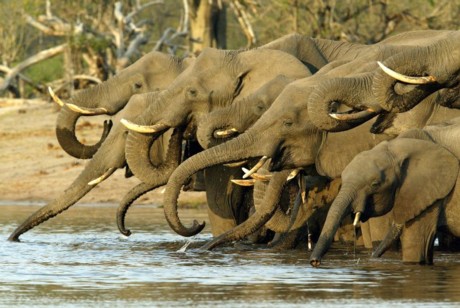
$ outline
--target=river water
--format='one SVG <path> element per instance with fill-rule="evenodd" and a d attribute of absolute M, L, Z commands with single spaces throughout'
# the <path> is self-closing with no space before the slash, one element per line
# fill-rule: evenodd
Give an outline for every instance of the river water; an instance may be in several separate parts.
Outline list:
<path fill-rule="evenodd" d="M 0 306 L 21 306 L 28 307 L 45 306 L 76 307 L 87 306 L 107 307 L 205 306 L 233 307 L 257 306 L 261 307 L 318 305 L 355 307 L 360 306 L 456 306 L 460 306 L 460 260 L 455 253 L 435 252 L 435 266 L 402 265 L 398 253 L 390 253 L 379 259 L 370 259 L 370 251 L 364 249 L 354 250 L 352 245 L 334 247 L 323 260 L 324 266 L 318 269 L 310 267 L 308 261 L 309 253 L 304 250 L 281 252 L 275 252 L 264 249 L 218 248 L 211 252 L 200 252 L 195 248 L 212 237 L 207 227 L 202 234 L 191 239 L 192 243 L 185 252 L 179 252 L 188 240 L 171 232 L 165 221 L 162 209 L 146 206 L 134 206 L 128 214 L 127 225 L 134 233 L 129 237 L 123 237 L 118 233 L 115 223 L 116 206 L 112 205 L 78 205 L 22 236 L 20 244 L 5 241 L 15 227 L 36 209 L 38 205 L 0 203 Z M 181 217 L 187 222 L 193 218 L 206 219 L 206 210 L 180 210 Z"/>

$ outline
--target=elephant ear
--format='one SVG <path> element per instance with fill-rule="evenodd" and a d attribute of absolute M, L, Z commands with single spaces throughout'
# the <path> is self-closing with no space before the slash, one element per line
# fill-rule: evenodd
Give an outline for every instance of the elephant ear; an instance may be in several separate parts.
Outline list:
<path fill-rule="evenodd" d="M 394 140 L 397 144 L 393 152 L 405 155 L 400 152 L 405 152 L 406 156 L 401 162 L 401 185 L 396 197 L 393 210 L 394 220 L 396 224 L 403 224 L 416 217 L 438 200 L 445 198 L 451 191 L 456 183 L 459 170 L 459 163 L 458 159 L 440 145 L 428 141 L 402 138 Z M 406 144 L 402 148 L 400 144 Z"/>

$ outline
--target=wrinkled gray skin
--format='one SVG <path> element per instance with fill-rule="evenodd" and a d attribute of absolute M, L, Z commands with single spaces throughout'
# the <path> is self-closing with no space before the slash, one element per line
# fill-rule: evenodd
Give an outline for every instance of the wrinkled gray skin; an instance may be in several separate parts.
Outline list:
<path fill-rule="evenodd" d="M 136 94 L 151 92 L 156 90 L 163 89 L 170 84 L 173 79 L 184 69 L 182 60 L 173 56 L 158 52 L 151 52 L 141 58 L 106 81 L 93 87 L 78 92 L 69 99 L 66 103 L 74 104 L 80 107 L 89 108 L 105 108 L 108 115 L 113 115 L 122 110 L 132 96 Z M 57 119 L 56 132 L 57 138 L 62 148 L 69 154 L 77 158 L 87 159 L 92 157 L 100 146 L 110 130 L 111 126 L 108 121 L 104 125 L 104 132 L 100 141 L 96 144 L 91 146 L 82 144 L 76 137 L 75 126 L 78 120 L 82 115 L 73 111 L 66 106 L 62 107 Z"/>
<path fill-rule="evenodd" d="M 341 121 L 331 117 L 329 113 L 338 107 L 344 109 L 337 112 L 344 112 L 351 108 L 358 111 L 370 108 L 376 112 L 386 114 L 385 110 L 394 111 L 406 111 L 411 108 L 437 90 L 436 103 L 448 107 L 456 107 L 455 101 L 458 99 L 458 76 L 450 77 L 449 82 L 444 82 L 443 87 L 457 85 L 455 89 L 441 89 L 441 84 L 420 86 L 410 85 L 396 81 L 384 73 L 382 69 L 376 64 L 378 60 L 393 66 L 393 59 L 404 59 L 405 66 L 412 65 L 414 66 L 425 61 L 417 61 L 413 59 L 424 59 L 422 52 L 431 46 L 445 41 L 446 37 L 452 36 L 452 31 L 442 31 L 429 30 L 408 32 L 391 37 L 374 45 L 369 46 L 369 51 L 356 59 L 341 65 L 337 68 L 328 71 L 323 68 L 319 73 L 323 72 L 329 77 L 327 81 L 321 83 L 313 90 L 308 106 L 312 122 L 321 129 L 331 131 L 341 131 L 354 127 L 353 122 Z M 447 55 L 443 59 L 448 63 L 437 63 L 440 69 L 449 63 L 453 65 L 454 58 L 452 56 L 459 52 L 445 49 Z M 394 101 L 395 106 L 406 106 L 399 109 L 388 107 Z M 453 71 L 458 71 L 458 67 L 453 69 Z M 442 76 L 439 71 L 437 76 Z M 452 71 L 447 75 L 452 76 Z"/>
<path fill-rule="evenodd" d="M 137 118 L 134 122 L 143 125 L 161 124 L 165 127 L 179 127 L 188 126 L 188 130 L 193 135 L 196 125 L 200 123 L 205 115 L 213 110 L 227 106 L 233 103 L 236 99 L 248 96 L 277 76 L 281 74 L 285 75 L 289 78 L 299 78 L 310 75 L 309 70 L 297 59 L 290 55 L 279 51 L 258 49 L 245 51 L 225 51 L 208 48 L 203 51 L 192 66 L 179 76 L 170 87 L 160 93 L 158 98 L 141 117 Z M 218 166 L 205 169 L 206 190 L 213 235 L 218 235 L 233 227 L 246 218 L 240 214 L 241 209 L 247 212 L 247 207 L 240 205 L 248 198 L 242 194 L 241 189 L 231 184 L 228 179 L 242 176 L 241 170 Z M 149 182 L 151 163 L 146 152 L 155 136 L 130 132 L 127 140 L 126 151 L 127 161 L 134 174 L 144 182 Z M 184 237 L 195 232 L 184 229 L 179 231 Z M 205 226 L 196 223 L 193 230 L 201 229 Z"/>
<path fill-rule="evenodd" d="M 400 235 L 402 246 L 402 261 L 408 263 L 433 264 L 433 245 L 437 226 L 444 225 L 456 236 L 460 236 L 459 219 L 459 206 L 460 188 L 454 188 L 458 178 L 460 147 L 458 141 L 460 134 L 460 120 L 456 121 L 428 127 L 424 130 L 412 130 L 404 133 L 398 138 L 388 142 L 383 142 L 371 150 L 358 154 L 342 172 L 342 186 L 330 209 L 319 240 L 310 258 L 310 263 L 314 266 L 319 266 L 322 258 L 330 246 L 335 232 L 343 217 L 349 213 L 362 212 L 361 220 L 365 221 L 371 217 L 380 216 L 389 212 L 393 222 L 389 234 L 373 254 L 379 257 Z"/>
<path fill-rule="evenodd" d="M 121 118 L 134 119 L 146 109 L 148 101 L 140 94 L 131 96 L 127 105 L 120 106 L 123 110 L 114 117 L 115 123 L 107 138 L 79 176 L 59 197 L 30 216 L 10 235 L 9 240 L 18 241 L 20 235 L 69 208 L 93 189 L 97 185 L 88 185 L 89 182 L 98 178 L 108 171 L 112 174 L 117 169 L 126 167 L 125 148 L 125 143 L 128 130 L 119 122 Z M 127 200 L 134 200 L 138 196 L 158 186 L 165 184 L 173 169 L 178 163 L 175 159 L 177 155 L 177 150 L 171 149 L 167 155 L 168 142 L 172 132 L 168 132 L 156 141 L 149 149 L 149 156 L 157 167 L 151 181 L 145 185 L 140 185 L 133 189 L 125 198 L 119 211 L 117 219 L 120 230 L 123 234 L 129 235 L 129 230 L 126 230 L 121 222 L 130 204 Z M 139 65 L 152 68 L 152 74 L 146 73 L 142 80 L 147 80 L 150 88 L 156 82 L 156 87 L 163 88 L 172 80 L 194 60 L 190 59 L 182 61 L 174 57 L 155 52 L 146 56 L 121 72 L 128 72 L 135 68 L 139 71 Z M 59 117 L 68 117 L 63 115 L 65 113 L 75 120 L 79 117 L 72 112 L 63 110 L 68 108 L 64 107 Z M 110 85 L 123 88 L 123 85 L 114 85 L 111 80 L 104 83 L 104 89 Z M 75 128 L 75 123 L 68 122 L 68 127 Z M 157 92 L 151 92 L 145 95 L 155 96 Z M 176 139 L 176 147 L 180 149 L 180 142 Z M 81 91 L 88 95 L 92 90 Z M 105 90 L 117 93 L 115 89 Z M 136 76 L 140 73 L 135 73 L 129 76 Z M 132 80 L 128 76 L 126 80 Z M 127 176 L 131 172 L 127 170 Z M 58 118 L 58 128 L 60 122 Z"/>
<path fill-rule="evenodd" d="M 308 100 L 312 87 L 316 86 L 314 82 L 315 76 L 299 80 L 289 84 L 278 97 L 268 111 L 264 113 L 258 121 L 244 133 L 227 142 L 197 154 L 180 165 L 172 174 L 166 187 L 164 203 L 166 217 L 174 231 L 187 229 L 180 221 L 177 211 L 177 200 L 181 186 L 193 173 L 210 166 L 264 156 L 271 158 L 270 171 L 279 171 L 292 168 L 315 166 L 319 174 L 333 178 L 339 177 L 342 171 L 357 153 L 373 148 L 379 142 L 392 138 L 386 135 L 373 135 L 369 133 L 372 120 L 349 131 L 328 134 L 318 129 L 312 122 L 307 108 Z M 435 118 L 441 107 L 432 104 L 430 97 L 407 113 L 396 114 L 389 125 L 381 129 L 382 133 L 387 133 L 394 136 L 410 128 L 425 126 L 431 118 Z M 227 236 L 228 240 L 240 239 L 242 235 L 250 234 L 255 227 L 246 222 L 241 225 L 240 229 L 246 228 L 244 232 L 238 232 L 238 236 Z M 256 221 L 255 225 L 263 224 L 268 221 L 275 209 L 268 208 L 257 215 L 265 221 Z M 454 117 L 450 112 L 444 115 L 444 119 Z M 219 243 L 226 242 L 221 239 L 216 239 Z M 271 193 L 269 187 L 267 194 Z M 270 201 L 273 205 L 277 203 Z"/>
<path fill-rule="evenodd" d="M 392 112 L 402 112 L 407 111 L 433 92 L 441 89 L 439 101 L 440 104 L 447 107 L 458 108 L 460 104 L 459 96 L 460 92 L 460 31 L 436 31 L 433 35 L 429 35 L 424 39 L 419 40 L 421 48 L 406 51 L 388 58 L 382 64 L 397 72 L 410 76 L 431 76 L 435 77 L 436 82 L 432 84 L 406 87 L 406 91 L 402 91 L 397 85 L 396 81 L 381 70 L 379 70 L 374 77 L 373 88 L 373 92 L 379 103 L 386 110 Z"/>
<path fill-rule="evenodd" d="M 74 204 L 93 189 L 97 185 L 88 185 L 89 182 L 98 178 L 111 168 L 114 168 L 110 173 L 111 174 L 117 169 L 124 168 L 126 164 L 124 153 L 127 130 L 119 121 L 121 117 L 131 119 L 139 114 L 147 107 L 144 100 L 136 100 L 134 96 L 119 114 L 115 116 L 115 123 L 107 138 L 93 157 L 87 164 L 82 172 L 64 192 L 54 200 L 34 213 L 23 222 L 9 237 L 9 241 L 19 241 L 19 236 L 29 230 L 64 211 Z M 165 144 L 169 138 L 170 134 L 165 134 L 163 138 L 159 139 L 155 146 L 153 146 L 151 151 L 156 161 L 160 164 L 165 158 Z M 166 182 L 167 176 L 162 182 Z"/>

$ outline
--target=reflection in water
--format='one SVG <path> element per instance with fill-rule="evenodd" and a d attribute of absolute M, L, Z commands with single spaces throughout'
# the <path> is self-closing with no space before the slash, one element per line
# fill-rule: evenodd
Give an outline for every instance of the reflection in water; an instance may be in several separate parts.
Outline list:
<path fill-rule="evenodd" d="M 232 247 L 219 248 L 212 252 L 200 252 L 195 248 L 211 237 L 208 230 L 192 239 L 192 243 L 185 253 L 177 252 L 188 240 L 172 233 L 165 222 L 162 209 L 147 207 L 134 207 L 129 213 L 127 224 L 134 233 L 128 238 L 121 236 L 115 227 L 115 206 L 77 206 L 20 237 L 23 243 L 12 243 L 5 241 L 9 234 L 37 207 L 20 205 L 10 206 L 2 204 L 0 208 L 0 306 L 19 305 L 30 306 L 43 305 L 80 306 L 84 305 L 181 306 L 189 304 L 203 306 L 219 304 L 229 306 L 255 304 L 265 307 L 289 304 L 293 306 L 309 303 L 332 305 L 408 305 L 417 306 L 421 303 L 440 306 L 455 305 L 459 303 L 460 263 L 455 254 L 435 252 L 435 266 L 410 266 L 401 264 L 399 253 L 388 254 L 382 259 L 369 259 L 370 251 L 360 249 L 354 255 L 352 245 L 336 247 L 327 254 L 323 267 L 318 269 L 311 268 L 308 264 L 308 254 L 304 251 L 274 252 L 258 248 L 243 250 Z M 181 215 L 187 223 L 195 218 L 206 220 L 206 210 L 181 210 Z"/>

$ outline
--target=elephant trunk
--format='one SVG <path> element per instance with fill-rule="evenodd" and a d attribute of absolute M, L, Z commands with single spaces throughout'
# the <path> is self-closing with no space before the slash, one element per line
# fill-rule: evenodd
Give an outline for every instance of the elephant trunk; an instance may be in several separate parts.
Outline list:
<path fill-rule="evenodd" d="M 175 129 L 170 139 L 166 156 L 167 159 L 149 176 L 149 183 L 141 183 L 129 191 L 124 197 L 117 210 L 117 223 L 119 231 L 123 234 L 127 236 L 131 235 L 131 231 L 125 228 L 125 217 L 129 208 L 136 199 L 146 193 L 158 187 L 165 185 L 173 171 L 177 168 L 181 159 L 182 149 L 181 145 L 182 141 L 182 130 L 178 129 Z"/>
<path fill-rule="evenodd" d="M 177 200 L 182 186 L 191 175 L 208 167 L 228 162 L 237 161 L 251 157 L 251 152 L 255 139 L 253 135 L 247 133 L 237 138 L 223 144 L 201 152 L 191 157 L 182 163 L 173 173 L 169 179 L 165 192 L 164 205 L 165 216 L 171 228 L 177 233 L 183 236 L 192 236 L 200 232 L 204 228 L 204 224 L 199 224 L 194 220 L 194 225 L 190 228 L 185 227 L 180 220 L 178 216 L 177 205 Z"/>
<path fill-rule="evenodd" d="M 55 216 L 64 211 L 77 202 L 96 186 L 98 182 L 94 182 L 95 179 L 104 179 L 111 175 L 117 168 L 121 168 L 125 163 L 123 155 L 112 160 L 108 166 L 105 151 L 98 151 L 95 156 L 91 159 L 82 172 L 64 192 L 56 199 L 34 213 L 29 217 L 10 235 L 9 240 L 12 241 L 19 241 L 19 236 L 29 230 Z M 89 184 L 93 182 L 96 184 Z"/>
<path fill-rule="evenodd" d="M 347 213 L 350 208 L 350 205 L 355 195 L 354 190 L 350 187 L 342 187 L 339 193 L 329 209 L 326 220 L 321 232 L 320 236 L 310 257 L 310 264 L 315 267 L 319 267 L 321 263 L 321 259 L 328 250 L 332 243 L 335 234 L 340 225 L 341 222 Z"/>
<path fill-rule="evenodd" d="M 125 195 L 120 203 L 119 207 L 117 209 L 117 225 L 119 230 L 123 235 L 127 236 L 131 236 L 131 231 L 125 228 L 125 217 L 128 210 L 134 201 L 141 196 L 155 188 L 151 185 L 143 183 L 140 183 L 134 187 Z"/>
<path fill-rule="evenodd" d="M 269 184 L 261 206 L 245 221 L 241 224 L 217 237 L 202 247 L 201 249 L 210 250 L 217 246 L 228 242 L 242 239 L 252 234 L 262 227 L 273 215 L 277 206 L 279 201 L 279 197 L 282 192 L 286 179 L 289 174 L 290 170 L 283 170 L 283 171 L 274 173 L 273 177 L 271 179 Z"/>
<path fill-rule="evenodd" d="M 132 91 L 127 86 L 117 86 L 120 81 L 120 77 L 115 77 L 103 83 L 91 88 L 79 92 L 72 97 L 67 104 L 63 105 L 57 118 L 56 131 L 56 135 L 59 143 L 64 150 L 70 155 L 77 158 L 86 159 L 91 158 L 101 145 L 107 136 L 113 124 L 109 121 L 104 121 L 104 129 L 100 139 L 95 145 L 86 145 L 80 142 L 76 136 L 76 123 L 81 116 L 88 115 L 80 112 L 69 109 L 69 104 L 89 110 L 100 108 L 107 114 L 112 115 L 121 110 L 128 101 L 130 96 L 132 95 Z M 100 110 L 95 114 L 101 114 Z"/>
<path fill-rule="evenodd" d="M 95 186 L 86 184 L 92 179 L 88 177 L 87 181 L 80 177 L 72 183 L 70 187 L 66 190 L 55 200 L 38 210 L 30 216 L 19 226 L 13 232 L 8 239 L 10 241 L 19 241 L 19 236 L 40 224 L 57 215 L 64 211 L 74 204 L 88 193 Z"/>
<path fill-rule="evenodd" d="M 367 121 L 376 115 L 380 108 L 373 100 L 371 85 L 372 79 L 370 74 L 363 74 L 353 77 L 336 78 L 320 83 L 312 92 L 308 100 L 308 112 L 313 123 L 320 129 L 335 132 L 348 130 L 357 126 Z M 341 113 L 336 107 L 341 105 L 343 104 L 353 108 L 354 112 L 356 108 L 362 111 L 353 113 Z"/>

